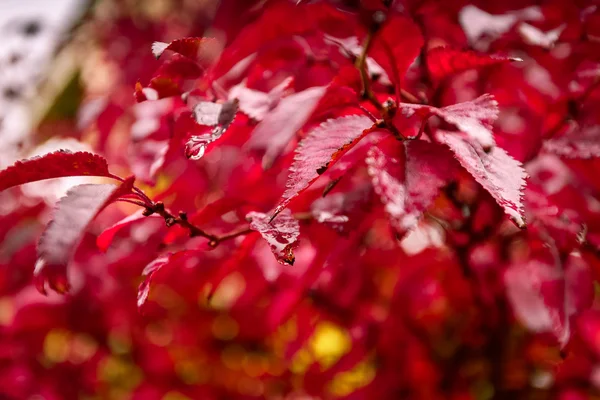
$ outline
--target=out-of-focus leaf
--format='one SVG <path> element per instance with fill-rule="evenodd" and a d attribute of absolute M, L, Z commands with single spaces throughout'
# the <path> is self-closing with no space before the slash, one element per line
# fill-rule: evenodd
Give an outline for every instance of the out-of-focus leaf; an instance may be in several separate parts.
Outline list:
<path fill-rule="evenodd" d="M 439 108 L 423 105 L 402 103 L 401 107 L 404 113 L 409 117 L 415 114 L 419 115 L 423 118 L 427 118 L 431 115 L 435 115 L 452 124 L 481 145 L 486 150 L 494 146 L 495 142 L 492 130 L 492 124 L 497 119 L 499 111 L 497 102 L 491 94 L 485 94 L 471 101 L 464 102 L 441 108 Z"/>
<path fill-rule="evenodd" d="M 448 150 L 439 145 L 420 141 L 412 141 L 400 144 L 397 148 L 385 153 L 376 147 L 371 148 L 367 160 L 368 172 L 372 179 L 373 187 L 380 197 L 391 220 L 391 224 L 399 234 L 403 234 L 415 226 L 422 214 L 432 203 L 439 193 L 439 189 L 450 181 L 456 170 L 456 163 Z"/>
<path fill-rule="evenodd" d="M 270 221 L 271 217 L 269 215 L 257 212 L 250 212 L 246 217 L 250 221 L 250 228 L 260 233 L 263 238 L 268 242 L 270 247 L 278 262 L 293 265 L 295 258 L 293 252 L 294 248 L 298 246 L 297 240 L 300 234 L 298 221 L 293 216 L 289 210 L 280 213 L 276 219 Z"/>
<path fill-rule="evenodd" d="M 69 286 L 66 275 L 67 266 L 72 257 L 85 230 L 90 223 L 103 209 L 122 196 L 131 193 L 134 180 L 132 176 L 119 185 L 103 184 L 96 185 L 92 184 L 79 185 L 71 189 L 59 202 L 52 218 L 39 240 L 38 249 L 38 261 L 34 271 L 37 289 L 41 292 L 46 294 L 46 284 L 56 291 L 61 293 L 67 291 Z"/>
<path fill-rule="evenodd" d="M 455 133 L 437 130 L 438 140 L 450 148 L 459 162 L 485 190 L 489 192 L 496 201 L 519 227 L 525 227 L 523 200 L 522 202 L 523 189 L 527 175 L 521 163 L 515 160 L 502 149 L 494 146 L 487 154 L 477 143 L 472 143 Z"/>
<path fill-rule="evenodd" d="M 439 81 L 459 72 L 471 69 L 481 69 L 490 66 L 515 61 L 523 61 L 519 58 L 499 56 L 495 55 L 480 54 L 473 51 L 463 51 L 446 47 L 437 47 L 427 52 L 426 58 L 428 71 L 430 75 L 434 80 Z"/>
<path fill-rule="evenodd" d="M 16 162 L 15 164 L 0 172 L 0 192 L 8 188 L 26 183 L 48 179 L 72 176 L 95 176 L 114 177 L 109 173 L 106 160 L 101 156 L 86 152 L 73 152 L 62 150 L 41 156 Z"/>
<path fill-rule="evenodd" d="M 291 200 L 307 188 L 348 150 L 354 146 L 367 132 L 369 128 L 373 126 L 373 122 L 366 116 L 355 115 L 328 120 L 315 129 L 299 144 L 286 186 L 287 188 L 283 195 L 282 200 L 275 210 L 274 215 L 276 215 L 284 209 Z"/>

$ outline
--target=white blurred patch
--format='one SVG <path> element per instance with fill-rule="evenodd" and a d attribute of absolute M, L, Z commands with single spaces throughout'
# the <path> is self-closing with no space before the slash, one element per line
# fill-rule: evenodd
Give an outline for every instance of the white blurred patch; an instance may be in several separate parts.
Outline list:
<path fill-rule="evenodd" d="M 103 178 L 95 177 L 66 177 L 29 183 L 21 186 L 23 193 L 28 196 L 40 198 L 51 205 L 55 204 L 57 200 L 64 196 L 69 189 L 74 186 L 87 183 L 95 183 L 104 182 Z M 72 138 L 62 139 L 53 138 L 31 150 L 25 157 L 29 158 L 42 155 L 62 149 L 69 150 L 73 152 L 80 151 L 92 152 L 91 148 L 86 144 L 80 142 Z"/>

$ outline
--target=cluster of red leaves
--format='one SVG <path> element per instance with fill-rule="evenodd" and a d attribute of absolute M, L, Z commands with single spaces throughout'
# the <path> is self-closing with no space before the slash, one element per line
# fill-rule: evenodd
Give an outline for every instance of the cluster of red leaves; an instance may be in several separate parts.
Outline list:
<path fill-rule="evenodd" d="M 1 265 L 1 292 L 12 300 L 0 301 L 3 395 L 16 398 L 40 393 L 47 398 L 72 398 L 83 393 L 151 399 L 174 395 L 206 399 L 229 398 L 481 399 L 555 395 L 562 399 L 581 399 L 600 391 L 600 306 L 593 287 L 599 271 L 600 237 L 599 133 L 600 33 L 596 33 L 600 10 L 583 2 L 556 2 L 524 8 L 522 2 L 496 4 L 486 12 L 469 3 L 428 1 L 293 2 L 283 1 L 249 2 L 238 10 L 234 1 L 223 1 L 213 23 L 218 37 L 188 37 L 146 47 L 112 56 L 127 72 L 95 119 L 98 148 L 106 157 L 84 152 L 60 152 L 22 161 L 0 173 L 0 191 L 28 182 L 68 176 L 100 176 L 117 182 L 75 186 L 59 202 L 37 245 L 37 257 L 31 243 L 15 245 Z M 133 87 L 129 65 L 142 65 L 149 53 L 162 61 L 152 74 L 142 73 L 134 88 L 137 105 L 127 106 L 119 90 Z M 32 204 L 14 208 L 1 219 L 17 227 L 43 212 L 43 206 Z M 19 267 L 32 272 L 39 291 L 69 292 L 65 301 L 50 292 L 49 302 L 33 299 L 26 275 L 13 272 Z M 126 125 L 128 156 L 109 142 Z M 91 222 L 113 202 L 127 207 L 110 207 L 113 226 Z M 23 195 L 13 190 L 2 194 L 18 200 Z M 136 175 L 125 179 L 108 171 L 117 171 Z M 13 314 L 2 318 L 4 303 Z M 90 224 L 102 231 L 89 235 Z"/>

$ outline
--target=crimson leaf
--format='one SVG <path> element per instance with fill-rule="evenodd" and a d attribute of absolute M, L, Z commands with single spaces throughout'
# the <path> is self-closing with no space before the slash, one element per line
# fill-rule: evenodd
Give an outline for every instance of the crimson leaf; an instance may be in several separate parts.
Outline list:
<path fill-rule="evenodd" d="M 165 51 L 171 51 L 182 55 L 193 60 L 197 60 L 201 54 L 202 51 L 206 45 L 214 41 L 212 38 L 189 37 L 187 38 L 178 39 L 169 43 L 159 42 L 154 42 L 152 45 L 152 53 L 157 59 L 160 58 Z"/>
<path fill-rule="evenodd" d="M 459 162 L 485 190 L 489 192 L 496 201 L 520 228 L 525 227 L 522 193 L 527 175 L 520 162 L 514 159 L 498 146 L 493 148 L 487 154 L 480 145 L 469 141 L 465 138 L 461 138 L 457 133 L 438 130 L 437 135 L 438 140 L 450 148 Z"/>
<path fill-rule="evenodd" d="M 223 103 L 217 103 L 205 101 L 200 102 L 193 108 L 194 118 L 199 125 L 212 126 L 215 128 L 209 134 L 197 135 L 192 136 L 186 144 L 186 157 L 197 160 L 203 156 L 207 145 L 219 139 L 232 123 L 235 118 L 238 108 L 238 101 L 236 99 Z"/>
<path fill-rule="evenodd" d="M 487 150 L 495 145 L 495 142 L 492 131 L 492 124 L 497 119 L 499 111 L 497 102 L 491 94 L 485 94 L 473 100 L 441 108 L 424 105 L 402 103 L 401 107 L 406 116 L 410 117 L 416 113 L 421 115 L 424 118 L 435 115 L 452 124 L 476 141 Z"/>
<path fill-rule="evenodd" d="M 376 147 L 371 148 L 367 158 L 368 172 L 372 179 L 373 187 L 380 197 L 391 220 L 392 225 L 398 233 L 403 234 L 416 225 L 424 210 L 430 206 L 442 187 L 451 179 L 455 171 L 455 162 L 448 151 L 441 146 L 423 141 L 411 141 L 398 145 L 399 149 L 391 154 L 387 154 Z"/>
<path fill-rule="evenodd" d="M 540 332 L 552 332 L 563 347 L 567 343 L 570 335 L 570 323 L 569 318 L 590 307 L 593 297 L 592 273 L 589 267 L 578 253 L 572 253 L 567 259 L 564 271 L 558 260 L 558 254 L 553 258 L 547 256 L 543 257 L 532 258 L 526 264 L 513 264 L 505 272 L 504 278 L 507 288 L 507 294 L 515 313 L 524 325 L 533 331 Z"/>
<path fill-rule="evenodd" d="M 544 148 L 545 150 L 566 158 L 581 159 L 586 159 L 600 157 L 600 129 L 596 126 L 595 126 L 578 133 L 572 133 L 556 138 L 551 139 L 544 142 Z"/>
<path fill-rule="evenodd" d="M 133 214 L 129 215 L 103 231 L 97 238 L 96 243 L 100 250 L 106 251 L 112 242 L 115 236 L 121 229 L 134 223 L 141 220 L 145 220 L 149 218 L 163 218 L 156 214 L 151 214 L 150 216 L 146 216 L 143 214 L 144 210 L 139 210 Z"/>
<path fill-rule="evenodd" d="M 372 127 L 373 123 L 367 116 L 353 115 L 334 119 L 328 120 L 312 131 L 308 135 L 298 146 L 293 164 L 292 164 L 286 185 L 287 189 L 282 196 L 282 200 L 275 210 L 274 215 L 276 215 L 284 209 L 291 200 L 307 188 L 333 163 L 337 161 L 344 153 L 355 145 L 366 134 L 368 129 Z"/>
<path fill-rule="evenodd" d="M 265 118 L 268 112 L 277 106 L 286 91 L 294 80 L 291 77 L 284 80 L 278 85 L 273 88 L 267 93 L 248 88 L 243 82 L 231 88 L 229 95 L 229 99 L 238 99 L 240 110 L 247 115 L 255 120 L 260 121 Z"/>
<path fill-rule="evenodd" d="M 73 153 L 67 150 L 59 150 L 59 151 L 17 162 L 13 165 L 0 172 L 0 191 L 15 186 L 31 182 L 54 178 L 74 176 L 94 176 L 115 177 L 109 173 L 106 160 L 101 156 L 86 152 L 77 152 Z"/>
<path fill-rule="evenodd" d="M 473 51 L 463 51 L 446 47 L 436 47 L 428 52 L 426 58 L 428 71 L 432 79 L 439 81 L 448 77 L 453 74 L 470 69 L 481 68 L 493 65 L 514 61 L 523 61 L 519 58 L 498 56 L 494 55 L 479 54 Z"/>
<path fill-rule="evenodd" d="M 74 253 L 83 233 L 89 224 L 102 210 L 120 197 L 131 192 L 133 186 L 134 178 L 130 177 L 119 185 L 105 184 L 87 184 L 75 186 L 67 192 L 66 196 L 59 201 L 52 220 L 48 224 L 38 243 L 38 259 L 35 269 L 35 279 L 38 290 L 45 294 L 46 282 L 54 290 L 58 292 L 65 292 L 69 287 L 66 276 L 66 268 Z"/>
<path fill-rule="evenodd" d="M 263 238 L 267 241 L 278 262 L 293 265 L 295 259 L 293 251 L 298 244 L 297 240 L 299 236 L 299 223 L 288 209 L 281 213 L 278 218 L 272 221 L 269 215 L 258 212 L 251 212 L 246 215 L 246 219 L 250 220 L 250 228 L 260 233 Z"/>
<path fill-rule="evenodd" d="M 326 91 L 326 87 L 312 87 L 301 92 L 290 95 L 282 99 L 279 103 L 263 120 L 254 130 L 249 144 L 250 148 L 266 150 L 263 160 L 263 166 L 265 169 L 269 168 L 294 136 L 298 130 L 302 128 L 316 108 Z"/>

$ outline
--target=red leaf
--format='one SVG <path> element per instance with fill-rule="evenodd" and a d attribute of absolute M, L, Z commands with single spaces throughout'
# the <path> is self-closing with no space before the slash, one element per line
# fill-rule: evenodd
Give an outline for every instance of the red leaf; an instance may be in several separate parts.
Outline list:
<path fill-rule="evenodd" d="M 250 220 L 250 228 L 260 233 L 263 238 L 267 241 L 278 262 L 293 265 L 295 260 L 293 250 L 298 244 L 297 240 L 299 236 L 299 224 L 292 214 L 289 210 L 284 210 L 278 217 L 272 221 L 269 215 L 258 212 L 251 212 L 246 215 L 246 219 Z"/>
<path fill-rule="evenodd" d="M 376 36 L 371 49 L 370 54 L 383 68 L 396 85 L 402 86 L 402 82 L 409 67 L 415 60 L 419 54 L 424 43 L 419 27 L 412 21 L 405 17 L 396 15 L 390 17 Z"/>
<path fill-rule="evenodd" d="M 347 193 L 334 193 L 318 199 L 313 202 L 311 206 L 311 214 L 316 221 L 330 227 L 343 235 L 347 235 L 362 222 L 370 208 L 370 204 L 372 197 L 372 189 L 370 184 L 364 184 Z"/>
<path fill-rule="evenodd" d="M 557 338 L 560 344 L 564 346 L 567 342 L 570 336 L 568 320 L 566 316 L 564 293 L 565 289 L 564 277 L 560 267 L 548 260 L 547 262 L 531 258 L 527 263 L 513 265 L 506 270 L 504 277 L 507 288 L 507 295 L 519 320 L 534 332 L 552 332 Z"/>
<path fill-rule="evenodd" d="M 138 82 L 136 83 L 134 95 L 135 98 L 138 103 L 145 101 L 154 101 L 159 99 L 181 95 L 181 90 L 178 84 L 168 76 L 157 76 L 153 78 L 145 88 Z"/>
<path fill-rule="evenodd" d="M 454 174 L 455 170 L 455 162 L 447 150 L 441 146 L 423 141 L 411 141 L 396 145 L 398 149 L 390 154 L 386 154 L 376 147 L 371 148 L 367 160 L 368 172 L 372 179 L 373 187 L 380 197 L 391 220 L 391 225 L 402 235 L 415 226 L 425 209 L 429 207 L 437 196 L 440 188 L 447 184 Z"/>
<path fill-rule="evenodd" d="M 579 159 L 587 159 L 600 157 L 600 130 L 597 125 L 582 132 L 567 134 L 561 137 L 548 140 L 544 142 L 544 149 L 550 152 L 566 158 Z"/>
<path fill-rule="evenodd" d="M 246 87 L 245 81 L 231 88 L 229 95 L 229 100 L 238 99 L 240 110 L 255 120 L 260 121 L 267 115 L 267 113 L 277 106 L 286 91 L 294 81 L 291 77 L 284 80 L 278 85 L 266 93 Z"/>
<path fill-rule="evenodd" d="M 489 192 L 496 201 L 520 228 L 525 227 L 522 193 L 527 175 L 520 162 L 514 159 L 499 147 L 494 147 L 487 154 L 478 144 L 467 142 L 456 133 L 437 130 L 437 139 L 450 148 L 459 162 L 485 190 Z"/>
<path fill-rule="evenodd" d="M 162 268 L 169 265 L 177 265 L 182 262 L 186 261 L 190 257 L 194 257 L 198 255 L 198 251 L 190 250 L 192 251 L 182 251 L 174 253 L 170 253 L 157 258 L 146 266 L 143 271 L 143 279 L 138 289 L 138 294 L 137 303 L 138 307 L 142 307 L 146 302 L 148 298 L 151 284 L 155 274 Z"/>
<path fill-rule="evenodd" d="M 196 61 L 206 49 L 207 44 L 214 43 L 214 39 L 210 38 L 192 37 L 175 40 L 169 43 L 159 42 L 154 42 L 152 45 L 152 53 L 157 59 L 160 58 L 165 51 L 171 51 Z"/>
<path fill-rule="evenodd" d="M 223 103 L 217 103 L 205 101 L 199 102 L 194 108 L 194 118 L 198 124 L 208 126 L 215 126 L 210 134 L 196 135 L 192 136 L 186 144 L 186 156 L 194 160 L 198 160 L 204 155 L 207 145 L 219 139 L 232 123 L 235 118 L 238 108 L 238 102 L 236 98 L 235 100 Z"/>
<path fill-rule="evenodd" d="M 439 81 L 459 72 L 471 69 L 478 69 L 507 62 L 518 61 L 522 61 L 520 58 L 508 57 L 493 55 L 479 54 L 473 51 L 464 51 L 443 47 L 436 47 L 428 52 L 426 57 L 428 70 L 430 75 L 434 80 Z"/>
<path fill-rule="evenodd" d="M 34 274 L 37 288 L 42 293 L 46 293 L 46 283 L 54 290 L 61 293 L 68 290 L 68 284 L 66 276 L 67 265 L 73 256 L 83 234 L 90 222 L 106 207 L 120 197 L 131 192 L 133 185 L 134 179 L 132 176 L 119 185 L 103 184 L 88 184 L 76 186 L 69 190 L 66 196 L 59 201 L 52 220 L 48 224 L 39 241 L 38 248 L 38 261 L 36 265 Z"/>
<path fill-rule="evenodd" d="M 96 243 L 100 250 L 106 251 L 112 242 L 115 236 L 119 231 L 125 227 L 130 225 L 136 221 L 145 220 L 148 218 L 162 218 L 157 214 L 153 214 L 149 216 L 144 216 L 143 214 L 144 210 L 140 210 L 132 214 L 117 222 L 113 225 L 102 232 L 97 238 Z"/>
<path fill-rule="evenodd" d="M 269 168 L 294 136 L 306 123 L 316 108 L 326 91 L 327 87 L 312 87 L 301 92 L 290 95 L 282 99 L 277 106 L 269 113 L 265 117 L 259 125 L 254 130 L 251 138 L 249 142 L 249 146 L 255 149 L 264 149 L 266 152 L 263 158 L 263 166 L 265 169 Z"/>
<path fill-rule="evenodd" d="M 284 209 L 291 200 L 311 185 L 329 166 L 337 161 L 344 153 L 355 145 L 366 134 L 368 129 L 372 127 L 373 123 L 368 117 L 360 115 L 354 115 L 328 120 L 309 133 L 307 137 L 299 144 L 294 161 L 291 167 L 282 201 L 275 209 L 274 216 Z"/>
<path fill-rule="evenodd" d="M 31 182 L 55 178 L 74 176 L 101 176 L 115 178 L 109 173 L 106 160 L 101 156 L 86 152 L 77 152 L 73 153 L 66 150 L 61 150 L 49 154 L 20 161 L 0 172 L 0 191 L 15 186 Z"/>
<path fill-rule="evenodd" d="M 554 257 L 549 254 L 530 259 L 526 264 L 514 264 L 505 271 L 504 279 L 507 286 L 507 295 L 518 318 L 530 329 L 536 332 L 552 332 L 563 347 L 568 342 L 570 335 L 570 318 L 591 307 L 594 295 L 592 274 L 589 267 L 578 253 L 571 253 L 567 259 L 564 272 L 560 264 L 557 253 Z"/>
<path fill-rule="evenodd" d="M 497 102 L 491 94 L 485 94 L 473 100 L 441 108 L 424 105 L 402 103 L 401 107 L 406 116 L 410 117 L 416 113 L 421 115 L 423 118 L 427 118 L 431 115 L 435 115 L 452 124 L 476 141 L 487 150 L 496 144 L 492 132 L 492 124 L 497 119 L 499 111 Z"/>

